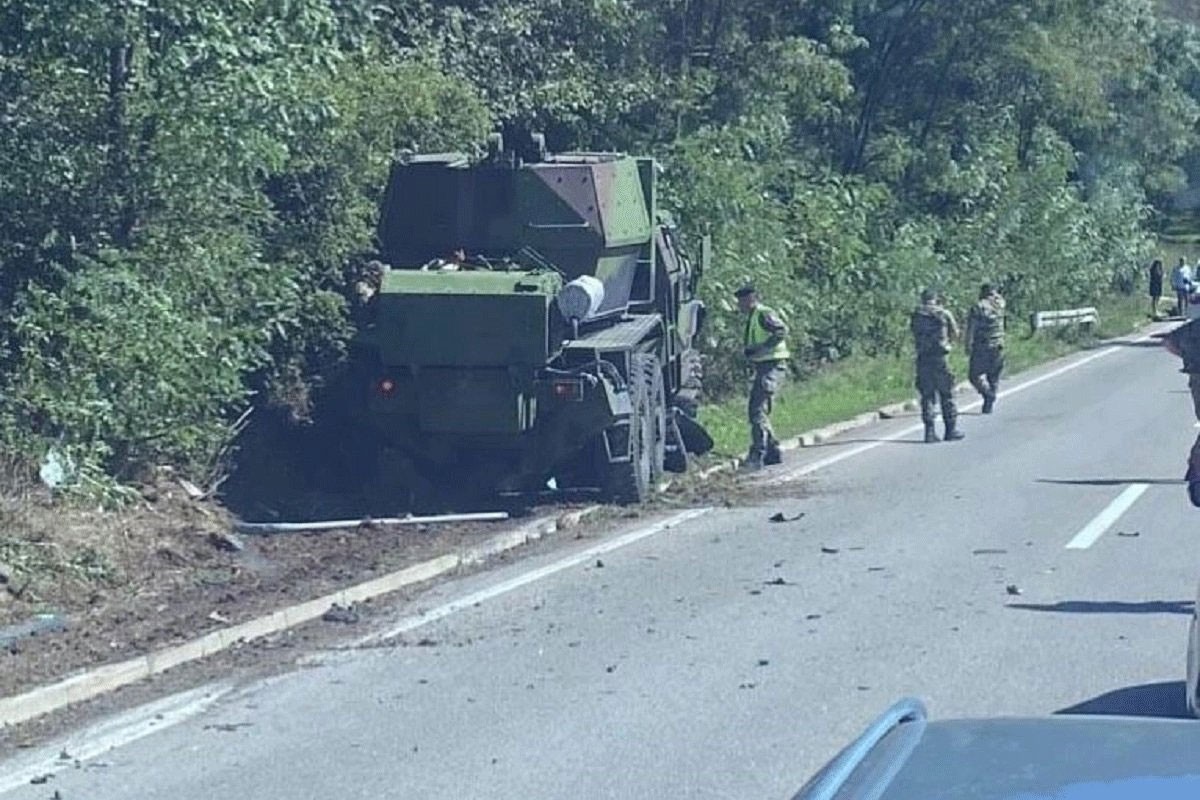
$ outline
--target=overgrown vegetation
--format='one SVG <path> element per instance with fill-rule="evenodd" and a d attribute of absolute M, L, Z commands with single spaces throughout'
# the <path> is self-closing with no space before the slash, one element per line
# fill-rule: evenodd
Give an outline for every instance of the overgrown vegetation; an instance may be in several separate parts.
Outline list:
<path fill-rule="evenodd" d="M 927 0 L 654 0 L 261 0 L 118 0 L 114 2 L 0 0 L 0 444 L 35 465 L 55 445 L 92 479 L 136 480 L 163 463 L 203 481 L 217 471 L 234 422 L 249 408 L 285 408 L 298 420 L 310 413 L 313 391 L 343 357 L 351 326 L 346 303 L 348 275 L 371 253 L 374 208 L 396 149 L 475 149 L 495 126 L 542 128 L 552 148 L 613 148 L 657 154 L 667 167 L 667 195 L 690 233 L 712 232 L 718 256 L 703 289 L 715 311 L 707 343 L 709 388 L 719 395 L 740 385 L 739 324 L 726 301 L 733 285 L 752 278 L 793 323 L 799 370 L 848 358 L 895 357 L 905 344 L 904 317 L 919 285 L 937 283 L 961 306 L 984 278 L 1000 282 L 1016 315 L 1036 307 L 1089 302 L 1134 286 L 1159 216 L 1196 162 L 1200 91 L 1200 36 L 1185 8 L 1161 17 L 1153 0 L 977 0 L 942 4 Z"/>

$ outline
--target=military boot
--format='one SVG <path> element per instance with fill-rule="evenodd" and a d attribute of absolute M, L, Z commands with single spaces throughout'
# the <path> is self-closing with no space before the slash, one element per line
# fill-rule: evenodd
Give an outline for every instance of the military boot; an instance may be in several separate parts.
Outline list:
<path fill-rule="evenodd" d="M 934 422 L 926 422 L 924 428 L 924 443 L 938 443 L 940 440 L 936 433 Z"/>
<path fill-rule="evenodd" d="M 982 414 L 992 414 L 993 412 L 996 397 L 994 393 L 988 393 L 984 398 L 982 408 Z"/>
<path fill-rule="evenodd" d="M 957 429 L 956 420 L 947 420 L 944 436 L 944 441 L 955 441 L 964 439 L 965 435 Z"/>
<path fill-rule="evenodd" d="M 782 453 L 778 442 L 774 442 L 767 447 L 762 463 L 766 466 L 778 465 L 782 463 Z"/>

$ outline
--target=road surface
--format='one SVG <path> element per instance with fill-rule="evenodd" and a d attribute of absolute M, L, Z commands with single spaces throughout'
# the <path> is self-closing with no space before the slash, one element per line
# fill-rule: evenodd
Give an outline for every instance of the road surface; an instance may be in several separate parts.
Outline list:
<path fill-rule="evenodd" d="M 703 509 L 660 530 L 644 519 L 603 540 L 581 540 L 552 552 L 441 587 L 394 612 L 405 644 L 323 654 L 313 666 L 230 694 L 210 708 L 39 783 L 0 793 L 4 800 L 31 798 L 206 798 L 786 798 L 874 716 L 902 694 L 920 696 L 936 717 L 1070 712 L 1182 715 L 1187 622 L 1199 570 L 1200 512 L 1189 507 L 1180 479 L 1195 430 L 1185 378 L 1157 342 L 1131 342 L 1074 357 L 1011 380 L 994 416 L 963 415 L 964 442 L 925 446 L 910 417 L 855 431 L 834 443 L 793 453 L 782 474 L 806 473 L 751 507 Z M 23 776 L 43 753 L 0 765 L 0 775 Z M 416 628 L 401 622 L 430 609 L 441 618 Z M 801 520 L 770 523 L 776 511 Z M 467 596 L 465 609 L 438 608 Z"/>

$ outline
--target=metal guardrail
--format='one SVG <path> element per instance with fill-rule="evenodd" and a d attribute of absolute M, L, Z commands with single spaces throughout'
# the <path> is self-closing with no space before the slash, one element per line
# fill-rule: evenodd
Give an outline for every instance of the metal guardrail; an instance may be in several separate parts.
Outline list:
<path fill-rule="evenodd" d="M 1097 309 L 1093 307 L 1037 312 L 1030 315 L 1030 327 L 1033 332 L 1045 327 L 1056 327 L 1068 325 L 1093 325 L 1099 322 L 1099 315 Z"/>

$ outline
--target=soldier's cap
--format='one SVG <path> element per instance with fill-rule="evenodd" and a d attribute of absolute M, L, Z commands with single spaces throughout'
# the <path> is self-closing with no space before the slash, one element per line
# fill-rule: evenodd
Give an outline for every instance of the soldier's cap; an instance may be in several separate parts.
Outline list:
<path fill-rule="evenodd" d="M 986 282 L 981 285 L 980 290 L 981 296 L 985 296 L 990 295 L 993 291 L 993 287 L 991 283 Z"/>
<path fill-rule="evenodd" d="M 925 288 L 921 290 L 920 299 L 922 303 L 930 303 L 937 299 L 938 295 L 937 289 L 929 288 Z"/>
<path fill-rule="evenodd" d="M 735 297 L 740 298 L 755 294 L 757 294 L 756 287 L 752 284 L 745 284 L 739 288 L 734 292 Z"/>

